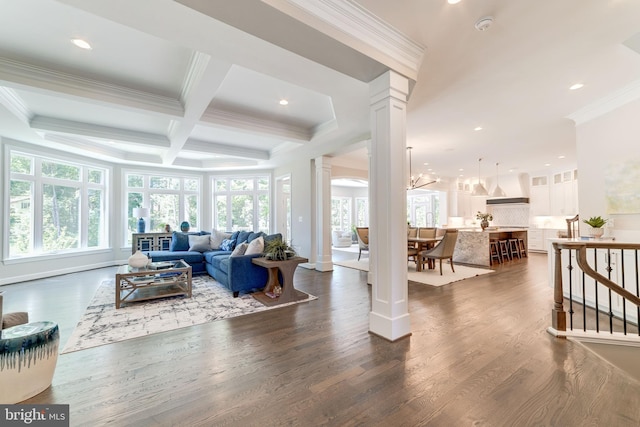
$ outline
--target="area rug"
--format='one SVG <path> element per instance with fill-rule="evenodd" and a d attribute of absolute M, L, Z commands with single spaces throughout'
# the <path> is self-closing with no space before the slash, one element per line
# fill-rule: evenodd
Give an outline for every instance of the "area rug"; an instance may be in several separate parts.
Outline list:
<path fill-rule="evenodd" d="M 67 353 L 157 333 L 278 308 L 317 299 L 313 294 L 303 300 L 271 307 L 265 306 L 248 294 L 242 294 L 235 299 L 229 290 L 209 276 L 195 276 L 192 280 L 192 298 L 181 296 L 127 304 L 115 310 L 115 290 L 114 281 L 105 281 L 97 290 L 85 313 L 72 333 L 61 354 Z"/>
<path fill-rule="evenodd" d="M 352 244 L 351 246 L 345 247 L 332 247 L 332 250 L 343 252 L 354 253 L 359 253 L 359 245 L 357 244 Z M 369 252 L 364 252 L 367 253 Z"/>
<path fill-rule="evenodd" d="M 451 266 L 447 263 L 443 263 L 443 274 L 441 277 L 438 266 L 432 270 L 424 270 L 418 273 L 415 269 L 415 264 L 409 264 L 408 271 L 408 280 L 433 286 L 441 286 L 473 277 L 493 272 L 493 270 L 473 267 L 462 265 L 454 265 L 455 273 L 451 271 Z M 369 271 L 369 259 L 362 259 L 359 261 L 355 260 L 337 261 L 334 262 L 335 265 L 356 269 L 363 271 Z"/>

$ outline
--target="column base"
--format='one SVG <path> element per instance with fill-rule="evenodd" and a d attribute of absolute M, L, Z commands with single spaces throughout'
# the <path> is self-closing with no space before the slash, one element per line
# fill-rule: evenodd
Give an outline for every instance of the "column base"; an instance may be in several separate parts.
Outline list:
<path fill-rule="evenodd" d="M 411 335 L 410 318 L 408 313 L 396 318 L 392 319 L 377 313 L 370 312 L 370 326 L 369 332 L 376 335 L 393 342 Z"/>

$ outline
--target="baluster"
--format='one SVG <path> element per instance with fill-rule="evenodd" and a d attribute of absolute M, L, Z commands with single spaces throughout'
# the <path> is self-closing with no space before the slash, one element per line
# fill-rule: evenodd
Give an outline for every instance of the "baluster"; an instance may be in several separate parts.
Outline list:
<path fill-rule="evenodd" d="M 558 248 L 557 243 L 553 243 L 555 260 L 554 273 L 554 306 L 552 312 L 552 327 L 558 331 L 566 331 L 566 313 L 564 312 L 563 303 L 562 277 L 561 254 L 561 250 Z"/>
<path fill-rule="evenodd" d="M 609 321 L 610 333 L 613 333 L 613 317 L 614 317 L 612 309 L 612 290 L 608 287 L 608 311 Z M 612 269 L 611 264 L 611 252 L 609 247 L 606 254 L 606 264 L 607 278 L 611 281 L 611 273 Z"/>

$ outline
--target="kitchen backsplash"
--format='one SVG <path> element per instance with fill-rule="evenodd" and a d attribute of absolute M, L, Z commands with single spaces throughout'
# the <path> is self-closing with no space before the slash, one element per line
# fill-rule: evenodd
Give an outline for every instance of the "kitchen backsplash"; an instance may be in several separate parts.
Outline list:
<path fill-rule="evenodd" d="M 487 210 L 492 213 L 493 217 L 492 226 L 512 226 L 527 227 L 529 224 L 529 204 L 520 204 L 516 205 L 494 205 Z"/>

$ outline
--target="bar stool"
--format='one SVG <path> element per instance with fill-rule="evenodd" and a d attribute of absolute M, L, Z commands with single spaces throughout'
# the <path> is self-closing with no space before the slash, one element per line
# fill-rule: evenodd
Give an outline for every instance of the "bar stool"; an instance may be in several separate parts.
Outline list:
<path fill-rule="evenodd" d="M 527 257 L 527 251 L 523 239 L 518 239 L 518 246 L 521 257 Z"/>
<path fill-rule="evenodd" d="M 512 259 L 509 251 L 508 242 L 507 240 L 499 240 L 499 252 L 503 260 L 510 260 Z"/>
<path fill-rule="evenodd" d="M 497 260 L 498 264 L 503 262 L 502 257 L 499 250 L 498 241 L 496 240 L 491 240 L 490 243 L 490 264 L 493 264 L 493 260 Z"/>
<path fill-rule="evenodd" d="M 513 239 L 508 239 L 508 247 L 511 259 L 513 259 L 517 256 L 519 258 L 521 258 L 521 256 L 518 239 L 516 238 L 511 238 Z"/>

